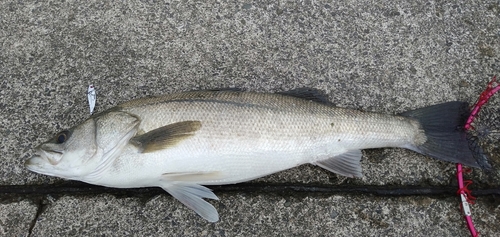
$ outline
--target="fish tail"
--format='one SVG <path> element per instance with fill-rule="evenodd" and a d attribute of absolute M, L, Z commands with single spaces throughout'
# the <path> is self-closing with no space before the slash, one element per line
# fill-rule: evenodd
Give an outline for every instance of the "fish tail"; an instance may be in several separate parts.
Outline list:
<path fill-rule="evenodd" d="M 400 115 L 415 119 L 419 121 L 427 139 L 423 144 L 411 144 L 408 148 L 415 151 L 435 158 L 439 160 L 456 163 L 460 163 L 468 166 L 486 169 L 491 169 L 488 159 L 475 139 L 468 139 L 467 132 L 464 127 L 470 112 L 467 102 L 461 102 L 455 101 L 435 105 L 419 109 L 406 112 Z"/>

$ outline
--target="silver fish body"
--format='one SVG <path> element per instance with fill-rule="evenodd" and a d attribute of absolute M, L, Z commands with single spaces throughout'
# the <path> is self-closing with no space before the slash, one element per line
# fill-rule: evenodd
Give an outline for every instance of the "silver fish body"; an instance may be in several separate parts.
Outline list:
<path fill-rule="evenodd" d="M 218 215 L 214 207 L 201 198 L 218 199 L 211 191 L 200 185 L 217 185 L 243 182 L 307 163 L 315 164 L 338 174 L 353 177 L 362 177 L 360 162 L 362 149 L 384 147 L 401 147 L 411 149 L 440 159 L 454 162 L 459 161 L 477 166 L 470 157 L 460 158 L 460 154 L 443 157 L 435 148 L 436 136 L 428 132 L 424 123 L 435 119 L 435 114 L 447 106 L 409 113 L 402 116 L 388 115 L 334 107 L 329 105 L 282 94 L 224 91 L 200 91 L 174 94 L 133 100 L 91 117 L 80 125 L 59 134 L 53 139 L 37 148 L 37 155 L 26 162 L 27 168 L 35 172 L 111 187 L 123 188 L 156 186 L 161 187 L 209 221 L 218 221 Z M 455 144 L 445 144 L 445 152 L 449 152 L 448 147 Z"/>
<path fill-rule="evenodd" d="M 250 180 L 306 163 L 314 163 L 354 150 L 378 147 L 403 147 L 408 144 L 412 144 L 414 140 L 425 139 L 417 121 L 402 117 L 335 108 L 313 102 L 278 94 L 221 92 L 191 92 L 154 98 L 135 100 L 119 106 L 117 110 L 139 117 L 140 122 L 137 129 L 142 134 L 160 127 L 185 121 L 201 121 L 201 127 L 195 135 L 169 148 L 145 154 L 137 151 L 137 147 L 131 144 L 122 151 L 108 174 L 117 173 L 135 174 L 139 167 L 144 167 L 149 175 L 157 168 L 154 178 L 161 174 L 172 173 L 217 172 L 213 179 L 192 180 L 201 184 L 228 184 Z M 109 175 L 101 185 L 105 185 L 113 179 L 118 186 L 123 181 L 121 177 L 115 179 Z M 138 186 L 144 186 L 151 183 L 147 182 Z"/>

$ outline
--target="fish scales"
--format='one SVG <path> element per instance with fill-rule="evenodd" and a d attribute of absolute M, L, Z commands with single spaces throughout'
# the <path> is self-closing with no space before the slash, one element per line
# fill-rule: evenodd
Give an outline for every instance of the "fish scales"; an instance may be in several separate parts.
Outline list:
<path fill-rule="evenodd" d="M 156 128 L 182 121 L 200 120 L 203 126 L 192 138 L 174 149 L 163 151 L 147 159 L 132 151 L 116 159 L 130 159 L 130 162 L 119 162 L 129 165 L 130 172 L 142 165 L 146 166 L 163 167 L 160 172 L 185 172 L 202 169 L 217 170 L 222 173 L 218 179 L 197 181 L 203 184 L 225 184 L 245 181 L 299 165 L 326 159 L 350 150 L 389 146 L 403 146 L 419 133 L 418 126 L 415 121 L 402 117 L 335 108 L 325 105 L 292 97 L 274 94 L 227 92 L 215 92 L 201 93 L 193 92 L 133 101 L 120 106 L 118 110 L 139 116 L 141 123 L 138 130 L 146 133 Z M 188 154 L 192 159 L 187 159 L 187 155 L 180 156 L 177 154 Z M 125 168 L 117 166 L 123 173 Z M 114 177 L 108 177 L 107 183 Z"/>
<path fill-rule="evenodd" d="M 382 142 L 381 146 L 395 146 L 405 144 L 418 134 L 418 123 L 410 119 L 398 116 L 381 114 L 338 108 L 292 97 L 278 94 L 248 93 L 219 91 L 202 93 L 198 92 L 183 93 L 132 101 L 121 106 L 122 110 L 133 114 L 140 115 L 142 121 L 140 128 L 146 132 L 155 128 L 180 121 L 191 120 L 198 120 L 203 121 L 203 130 L 208 131 L 207 136 L 224 138 L 230 136 L 246 137 L 251 140 L 256 139 L 281 140 L 300 139 L 317 139 L 326 138 L 330 140 L 332 135 L 342 140 L 352 140 L 359 136 L 363 138 L 361 142 L 376 143 Z M 373 137 L 376 141 L 370 141 Z"/>

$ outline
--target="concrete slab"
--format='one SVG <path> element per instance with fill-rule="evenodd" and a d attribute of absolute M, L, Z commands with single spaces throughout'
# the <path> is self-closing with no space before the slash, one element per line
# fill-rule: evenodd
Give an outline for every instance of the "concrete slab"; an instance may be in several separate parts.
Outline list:
<path fill-rule="evenodd" d="M 236 236 L 262 235 L 303 236 L 469 236 L 468 232 L 459 214 L 458 206 L 454 198 L 437 199 L 426 197 L 412 197 L 390 198 L 373 197 L 369 198 L 349 195 L 335 195 L 331 196 L 305 195 L 301 197 L 275 194 L 257 194 L 236 193 L 219 195 L 221 200 L 214 203 L 221 215 L 221 220 L 216 223 L 209 223 L 201 219 L 168 195 L 161 195 L 148 200 L 133 198 L 117 198 L 107 195 L 81 198 L 63 197 L 47 207 L 46 211 L 39 217 L 33 232 L 34 236 L 112 235 L 117 236 Z M 473 207 L 476 213 L 487 218 L 474 221 L 483 236 L 493 236 L 500 231 L 497 225 L 490 226 L 500 213 L 500 207 L 484 212 L 491 207 L 488 201 L 483 200 Z M 354 207 L 352 203 L 359 203 Z"/>
<path fill-rule="evenodd" d="M 144 2 L 123 3 L 76 1 L 61 2 L 0 1 L 0 109 L 0 153 L 0 185 L 29 185 L 59 183 L 65 181 L 28 172 L 22 162 L 33 155 L 33 148 L 62 129 L 73 126 L 89 116 L 85 94 L 88 84 L 94 83 L 98 91 L 97 111 L 101 111 L 133 98 L 197 89 L 237 87 L 255 91 L 283 91 L 304 86 L 324 90 L 335 105 L 387 113 L 395 113 L 450 100 L 474 101 L 492 75 L 499 72 L 500 7 L 498 1 L 395 1 L 391 0 L 330 2 L 316 1 L 239 3 L 222 1 Z M 269 194 L 222 194 L 220 208 L 222 223 L 206 224 L 169 197 L 160 197 L 137 207 L 135 198 L 117 199 L 108 196 L 84 197 L 67 197 L 54 201 L 35 226 L 34 234 L 125 234 L 140 231 L 192 235 L 230 235 L 275 232 L 323 235 L 404 235 L 468 235 L 457 209 L 458 201 L 451 197 L 431 197 L 379 198 L 368 196 L 350 195 L 291 197 L 287 198 Z M 361 179 L 344 179 L 313 166 L 304 166 L 257 180 L 270 183 L 315 183 L 337 185 L 448 185 L 454 182 L 454 166 L 401 149 L 364 150 L 363 165 L 365 177 Z M 473 208 L 481 233 L 498 233 L 498 196 L 489 201 L 481 201 Z M 487 174 L 475 169 L 471 177 L 479 187 L 499 187 L 499 172 Z M 24 204 L 13 202 L 7 207 L 21 211 Z M 150 211 L 152 203 L 171 209 Z M 177 213 L 164 222 L 151 220 L 165 218 L 165 213 Z M 254 205 L 257 213 L 249 211 L 248 205 Z M 71 218 L 71 212 L 81 218 Z M 495 152 L 493 159 L 500 161 Z"/>
<path fill-rule="evenodd" d="M 37 213 L 37 205 L 36 205 L 29 201 L 20 201 L 6 204 L 0 203 L 0 236 L 28 236 L 31 230 L 35 225 L 35 217 Z"/>

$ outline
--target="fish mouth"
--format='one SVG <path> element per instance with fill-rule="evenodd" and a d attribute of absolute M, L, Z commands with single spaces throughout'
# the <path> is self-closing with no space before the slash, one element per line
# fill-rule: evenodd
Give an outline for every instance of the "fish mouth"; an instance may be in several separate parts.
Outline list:
<path fill-rule="evenodd" d="M 39 156 L 34 156 L 34 157 L 27 159 L 24 164 L 25 166 L 28 170 L 36 172 L 39 171 L 39 167 L 43 167 L 45 163 L 46 164 L 47 164 L 47 160 Z"/>
<path fill-rule="evenodd" d="M 62 151 L 52 150 L 45 150 L 37 147 L 36 151 L 36 155 L 26 160 L 24 165 L 28 170 L 36 172 L 40 172 L 44 170 L 48 165 L 52 166 L 52 167 L 57 165 L 60 161 L 63 154 L 63 152 Z"/>
<path fill-rule="evenodd" d="M 38 155 L 46 159 L 50 164 L 54 166 L 58 164 L 60 161 L 63 154 L 63 152 L 61 151 L 52 150 L 48 151 L 48 150 L 39 149 L 37 153 L 38 153 Z"/>
<path fill-rule="evenodd" d="M 54 166 L 51 166 L 47 159 L 44 158 L 40 156 L 34 156 L 34 157 L 27 159 L 24 164 L 26 168 L 30 171 L 41 174 L 51 176 L 55 176 L 54 170 L 55 172 Z"/>

